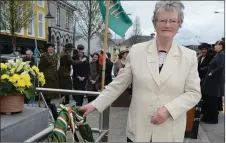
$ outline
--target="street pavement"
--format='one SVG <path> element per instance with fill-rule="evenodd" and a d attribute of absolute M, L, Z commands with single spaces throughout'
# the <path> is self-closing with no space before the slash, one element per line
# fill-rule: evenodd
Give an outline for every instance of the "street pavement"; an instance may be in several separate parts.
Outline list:
<path fill-rule="evenodd" d="M 128 108 L 115 107 L 111 107 L 110 111 L 109 132 L 108 138 L 108 142 L 126 142 L 126 124 L 128 112 Z M 185 138 L 183 142 L 216 142 L 220 143 L 225 141 L 224 124 L 225 117 L 223 112 L 222 111 L 219 115 L 219 123 L 217 124 L 212 125 L 210 124 L 206 124 L 202 122 L 200 122 L 198 138 L 196 139 Z M 98 128 L 99 126 L 99 115 L 98 111 L 93 111 L 95 112 L 90 113 L 87 118 L 87 121 L 92 128 Z M 68 142 L 72 141 L 72 137 L 71 133 L 67 133 L 67 140 Z M 94 135 L 94 139 L 98 138 L 98 133 L 93 133 Z M 84 104 L 88 103 L 87 102 L 87 99 L 85 98 Z M 58 105 L 57 100 L 52 101 Z M 73 100 L 70 101 L 73 102 Z"/>

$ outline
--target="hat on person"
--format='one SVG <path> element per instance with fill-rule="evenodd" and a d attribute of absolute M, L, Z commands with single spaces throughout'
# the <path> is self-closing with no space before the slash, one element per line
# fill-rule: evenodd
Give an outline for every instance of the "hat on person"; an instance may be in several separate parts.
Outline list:
<path fill-rule="evenodd" d="M 46 45 L 47 48 L 51 46 L 54 47 L 55 47 L 55 44 L 51 42 L 47 42 Z"/>
<path fill-rule="evenodd" d="M 77 47 L 78 50 L 84 50 L 85 49 L 83 45 L 79 44 Z"/>
<path fill-rule="evenodd" d="M 73 44 L 72 43 L 68 43 L 66 44 L 65 45 L 65 50 L 71 50 L 75 48 Z"/>
<path fill-rule="evenodd" d="M 120 50 L 119 54 L 123 54 L 124 53 L 129 52 L 129 48 L 127 47 L 121 47 Z"/>
<path fill-rule="evenodd" d="M 202 44 L 198 46 L 198 49 L 201 50 L 204 48 L 208 50 L 211 49 L 211 45 L 207 43 L 200 43 Z"/>

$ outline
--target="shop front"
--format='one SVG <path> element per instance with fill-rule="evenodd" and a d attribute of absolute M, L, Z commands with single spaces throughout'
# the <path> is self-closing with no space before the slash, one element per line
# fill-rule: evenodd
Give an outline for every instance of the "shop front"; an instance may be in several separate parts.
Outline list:
<path fill-rule="evenodd" d="M 36 40 L 22 37 L 16 37 L 16 50 L 22 54 L 24 54 L 24 53 L 27 49 L 31 49 L 33 52 L 35 48 L 35 41 Z M 9 54 L 13 53 L 12 36 L 8 35 L 6 35 L 0 34 L 0 53 L 3 54 Z M 44 46 L 45 48 L 46 41 L 42 40 L 37 40 L 37 46 L 40 52 L 44 51 Z"/>

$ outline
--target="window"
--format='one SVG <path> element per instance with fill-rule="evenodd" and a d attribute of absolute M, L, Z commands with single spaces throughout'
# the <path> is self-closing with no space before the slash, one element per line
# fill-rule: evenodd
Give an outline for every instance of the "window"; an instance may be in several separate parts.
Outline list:
<path fill-rule="evenodd" d="M 2 7 L 2 10 L 0 10 L 1 11 L 0 15 L 1 13 L 0 22 L 0 28 L 1 32 L 6 32 L 6 30 L 9 25 L 6 21 L 6 15 L 7 5 L 2 1 L 0 1 L 0 7 Z"/>
<path fill-rule="evenodd" d="M 44 1 L 42 0 L 38 0 L 37 3 L 38 6 L 43 7 L 44 7 Z"/>
<path fill-rule="evenodd" d="M 30 36 L 34 36 L 34 19 L 33 21 L 32 19 L 28 21 L 27 31 L 27 35 Z"/>
<path fill-rule="evenodd" d="M 60 26 L 60 7 L 58 5 L 56 13 L 56 25 Z"/>
<path fill-rule="evenodd" d="M 45 30 L 44 25 L 44 14 L 40 13 L 38 13 L 38 37 L 40 38 L 44 38 L 44 33 L 45 35 L 44 31 L 45 32 L 44 28 Z"/>
<path fill-rule="evenodd" d="M 67 11 L 66 13 L 65 26 L 67 28 L 69 28 L 69 15 Z"/>
<path fill-rule="evenodd" d="M 24 10 L 22 6 L 18 8 L 17 21 L 23 21 L 23 10 Z M 20 35 L 24 35 L 24 30 L 23 26 L 17 29 L 15 29 L 15 33 L 18 33 Z"/>

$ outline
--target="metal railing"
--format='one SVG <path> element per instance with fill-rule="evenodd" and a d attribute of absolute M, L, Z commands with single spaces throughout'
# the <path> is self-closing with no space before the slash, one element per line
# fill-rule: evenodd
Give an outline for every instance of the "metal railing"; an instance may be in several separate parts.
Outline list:
<path fill-rule="evenodd" d="M 107 142 L 108 140 L 109 123 L 110 107 L 109 107 L 102 112 L 104 113 L 100 113 L 99 118 L 99 128 L 92 128 L 92 132 L 96 132 L 100 134 L 99 135 L 95 141 L 96 142 Z M 45 106 L 49 108 L 46 102 L 42 92 L 56 92 L 59 94 L 73 95 L 81 95 L 81 94 L 89 96 L 97 96 L 101 93 L 99 92 L 88 91 L 70 90 L 61 89 L 43 88 L 36 88 L 37 93 L 38 91 L 39 99 L 39 108 L 40 106 L 40 99 L 41 97 L 44 102 Z M 34 142 L 38 141 L 52 132 L 53 128 L 53 125 L 50 125 L 49 127 L 39 133 L 28 139 L 24 142 Z M 49 109 L 50 116 L 52 121 L 54 122 L 54 119 L 51 111 Z M 68 105 L 66 106 L 72 106 L 70 105 L 72 104 Z"/>

